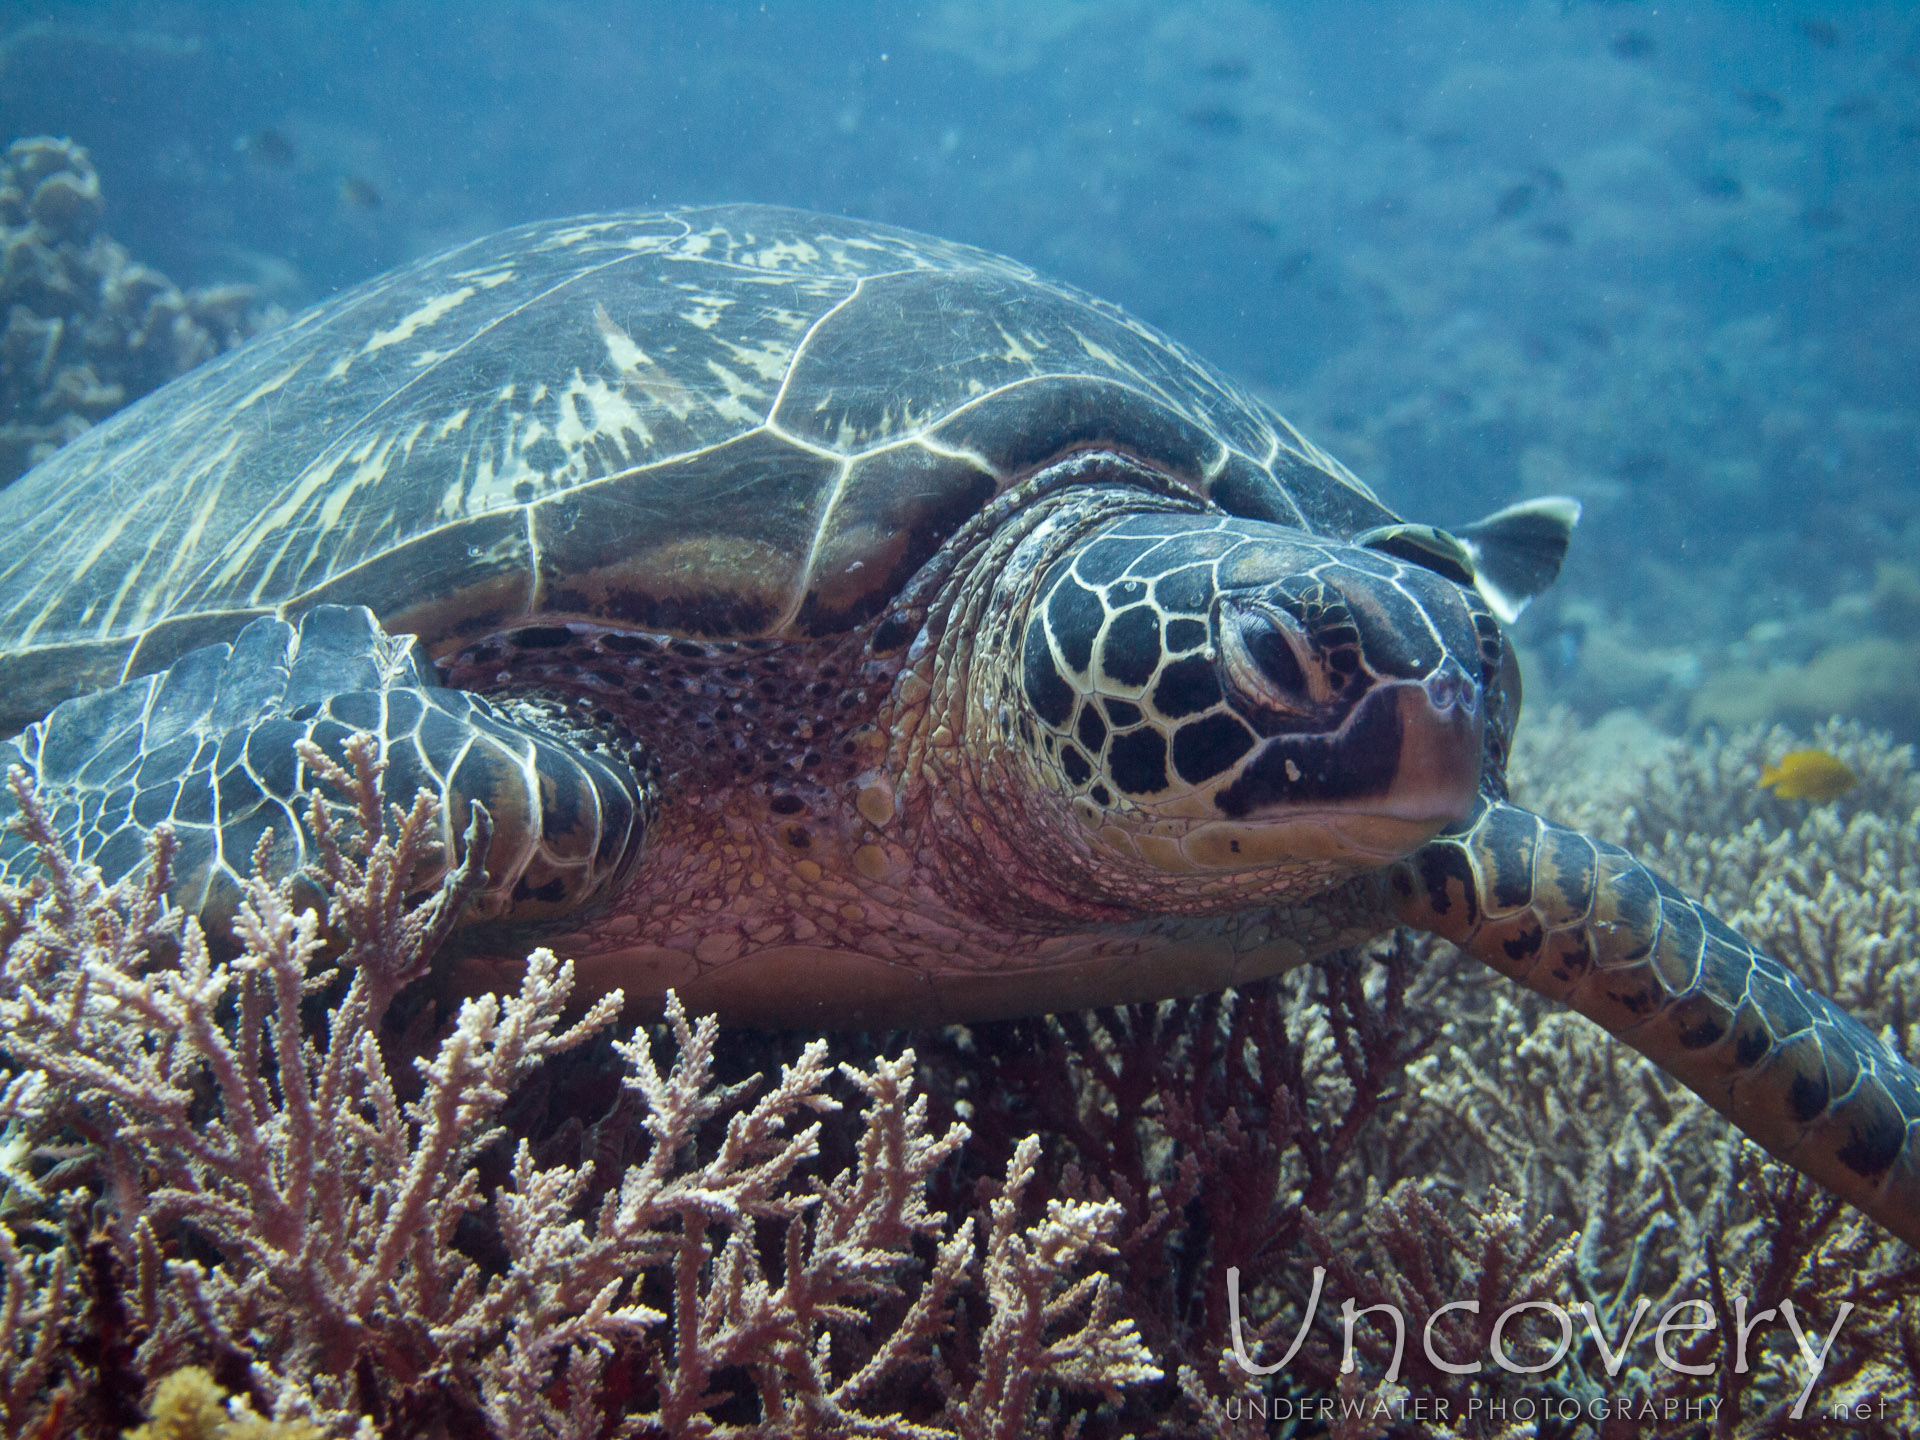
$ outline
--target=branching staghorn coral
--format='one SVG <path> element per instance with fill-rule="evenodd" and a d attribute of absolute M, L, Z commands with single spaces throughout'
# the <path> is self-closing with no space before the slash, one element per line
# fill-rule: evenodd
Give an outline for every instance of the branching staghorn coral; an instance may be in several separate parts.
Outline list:
<path fill-rule="evenodd" d="M 1578 1238 L 1573 1280 L 1616 1336 L 1641 1296 L 1656 1317 L 1681 1299 L 1704 1299 L 1723 1317 L 1741 1296 L 1755 1315 L 1791 1298 L 1800 1315 L 1830 1323 L 1843 1304 L 1855 1305 L 1822 1371 L 1822 1405 L 1850 1398 L 1871 1412 L 1920 1419 L 1919 1267 L 1910 1251 L 1729 1131 L 1701 1102 L 1651 1066 L 1530 995 L 1491 991 L 1458 958 L 1439 957 L 1432 971 L 1457 1009 L 1440 1046 L 1414 1066 L 1416 1103 L 1395 1113 L 1387 1130 L 1391 1151 L 1471 1174 L 1477 1149 L 1495 1182 L 1525 1197 L 1529 1214 L 1558 1216 Z M 1809 742 L 1773 728 L 1580 756 L 1589 740 L 1561 714 L 1523 731 L 1512 774 L 1518 797 L 1636 850 L 1778 957 L 1914 1054 L 1915 911 L 1920 905 L 1920 867 L 1914 863 L 1920 792 L 1911 750 L 1843 721 L 1818 726 L 1811 742 L 1845 760 L 1861 782 L 1841 800 L 1817 806 L 1779 800 L 1758 786 L 1762 763 Z M 1561 1377 L 1572 1393 L 1717 1398 L 1716 1438 L 1817 1432 L 1822 1421 L 1844 1434 L 1851 1422 L 1791 1413 L 1806 1376 L 1789 1334 L 1777 1320 L 1739 1373 L 1723 1328 L 1698 1338 L 1689 1360 L 1717 1366 L 1710 1381 L 1651 1364 L 1643 1351 L 1615 1378 L 1590 1346 L 1574 1352 L 1580 1375 Z M 1649 1419 L 1633 1434 L 1689 1435 L 1685 1417 Z"/>
<path fill-rule="evenodd" d="M 22 1245 L 6 1222 L 0 1220 L 0 1375 L 0 1420 L 9 1436 L 55 1433 L 39 1424 L 48 1416 L 50 1392 L 59 1369 L 57 1348 L 72 1318 L 77 1289 L 69 1272 L 70 1257 L 61 1247 L 43 1251 Z"/>
<path fill-rule="evenodd" d="M 1125 1393 L 1120 1413 L 1084 1416 L 1082 1435 L 1238 1435 L 1226 1403 L 1249 1394 L 1247 1377 L 1228 1357 L 1230 1268 L 1239 1272 L 1245 1341 L 1268 1360 L 1286 1349 L 1306 1294 L 1315 1218 L 1369 1191 L 1361 1156 L 1377 1110 L 1391 1105 L 1408 1056 L 1419 1053 L 1428 1030 L 1402 1008 L 1413 965 L 1412 945 L 1383 947 L 1377 964 L 1346 955 L 1279 981 L 1189 1000 L 947 1031 L 925 1049 L 934 1092 L 960 1107 L 975 1134 L 962 1163 L 990 1168 L 1035 1128 L 1044 1136 L 1042 1178 L 1054 1193 L 1115 1202 L 1125 1218 L 1114 1240 L 1120 1259 L 1120 1298 L 1167 1377 Z M 1297 1373 L 1311 1382 L 1333 1381 L 1314 1350 Z"/>
<path fill-rule="evenodd" d="M 110 1296 L 134 1336 L 130 1367 L 149 1384 L 202 1365 L 237 1396 L 238 1416 L 326 1435 L 842 1435 L 979 1437 L 1033 1434 L 1063 1389 L 1108 1396 L 1159 1374 L 1099 1270 L 1121 1216 L 1112 1202 L 1052 1199 L 1026 1217 L 1036 1146 L 1024 1145 L 986 1205 L 987 1227 L 928 1207 L 927 1185 L 967 1138 L 963 1125 L 931 1129 L 912 1054 L 836 1069 L 815 1040 L 767 1087 L 715 1080 L 716 1023 L 667 1009 L 674 1060 L 661 1066 L 645 1029 L 614 1045 L 643 1135 L 621 1139 L 637 1156 L 602 1182 L 594 1156 L 545 1165 L 525 1137 L 508 1147 L 502 1114 L 529 1075 L 609 1025 L 622 1000 L 608 994 L 568 1024 L 572 967 L 541 950 L 530 958 L 517 995 L 471 998 L 405 1074 L 388 1055 L 409 1049 L 392 1016 L 398 995 L 423 972 L 473 877 L 459 867 L 423 905 L 408 901 L 413 876 L 434 864 L 432 802 L 381 815 L 375 742 L 356 736 L 340 763 L 309 747 L 302 759 L 348 799 L 342 813 L 317 800 L 309 816 L 326 876 L 327 916 L 297 908 L 298 882 L 249 884 L 229 957 L 163 906 L 167 840 L 141 888 L 114 892 L 60 855 L 37 799 L 16 774 L 16 794 L 49 878 L 5 907 L 0 1029 L 10 1070 L 4 1116 L 40 1143 L 22 1179 L 40 1198 L 93 1201 Z M 56 1348 L 84 1300 L 70 1244 L 14 1217 L 0 1255 L 9 1433 L 50 1433 L 98 1402 L 103 1370 Z M 860 1096 L 852 1163 L 821 1173 L 820 1125 L 843 1111 L 834 1084 Z M 969 1338 L 947 1334 L 957 1293 L 972 1286 L 988 1320 Z M 204 1414 L 205 1387 L 178 1391 Z"/>
<path fill-rule="evenodd" d="M 566 966 L 536 955 L 518 995 L 470 1002 L 439 1033 L 405 1001 L 454 892 L 412 908 L 405 897 L 420 822 L 370 806 L 371 751 L 355 750 L 332 777 L 351 803 L 323 814 L 332 909 L 323 925 L 271 886 L 253 888 L 236 956 L 212 953 L 163 909 L 158 881 L 115 897 L 53 855 L 39 896 L 0 907 L 11 1146 L 2 1330 L 8 1433 L 113 1435 L 133 1424 L 99 1397 L 200 1363 L 251 1413 L 326 1433 L 526 1435 L 1249 1436 L 1275 1432 L 1248 1399 L 1282 1392 L 1330 1399 L 1330 1435 L 1699 1435 L 1708 1398 L 1714 1440 L 1860 1431 L 1849 1414 L 1920 1415 L 1920 1273 L 1910 1252 L 1736 1136 L 1688 1093 L 1581 1021 L 1499 983 L 1437 942 L 1401 937 L 1234 994 L 916 1036 L 912 1050 L 731 1032 L 671 1009 L 664 1030 L 594 1039 L 604 1013 L 566 1021 Z M 1520 749 L 1515 784 L 1532 802 L 1612 828 L 1871 1018 L 1910 1028 L 1917 783 L 1909 755 L 1868 734 L 1833 728 L 1816 736 L 1864 778 L 1839 804 L 1792 807 L 1753 788 L 1760 764 L 1796 742 L 1774 733 L 1645 748 L 1640 769 L 1596 775 L 1575 758 L 1588 738 L 1551 719 Z M 1499 1310 L 1533 1298 L 1574 1312 L 1575 1344 L 1549 1373 L 1450 1375 L 1427 1363 L 1418 1337 L 1443 1304 L 1481 1300 L 1434 1323 L 1439 1356 L 1485 1360 Z M 1790 1302 L 1818 1339 L 1841 1313 L 1809 1412 L 1793 1416 L 1808 1370 L 1780 1319 L 1753 1334 L 1742 1372 L 1725 1326 L 1686 1338 L 1679 1355 L 1710 1377 L 1656 1364 L 1648 1332 L 1682 1300 L 1759 1314 Z M 298 1093 L 320 1098 L 331 1065 L 347 1102 L 303 1144 L 337 1157 L 346 1225 L 320 1224 L 322 1176 L 293 1185 Z M 1542 1395 L 1635 1408 L 1633 1417 L 1543 1429 L 1491 1408 Z M 1237 1269 L 1244 1349 L 1263 1365 L 1284 1356 L 1308 1313 L 1316 1264 L 1325 1270 L 1317 1313 L 1282 1375 L 1255 1381 L 1232 1355 L 1227 1273 Z M 1379 1316 L 1358 1319 L 1346 1370 L 1340 1302 L 1398 1307 L 1409 1337 L 1391 1382 L 1391 1331 Z M 1558 1331 L 1537 1312 L 1504 1333 L 1514 1359 L 1550 1359 Z M 269 1159 L 264 1177 L 227 1161 L 247 1116 Z M 296 1194 L 308 1207 L 297 1245 L 264 1238 Z M 1582 1304 L 1613 1345 L 1641 1313 L 1636 1343 L 1612 1363 L 1587 1333 Z M 48 1340 L 118 1326 L 117 1356 Z M 223 1045 L 249 1078 L 228 1099 L 214 1059 Z M 60 1218 L 93 1196 L 93 1234 Z"/>

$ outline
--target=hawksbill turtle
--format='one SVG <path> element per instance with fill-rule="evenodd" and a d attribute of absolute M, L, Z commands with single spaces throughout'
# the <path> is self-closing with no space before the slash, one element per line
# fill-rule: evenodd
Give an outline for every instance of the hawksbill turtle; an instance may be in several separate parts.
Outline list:
<path fill-rule="evenodd" d="M 1575 508 L 1534 501 L 1453 533 L 1409 522 L 1260 401 L 1145 323 L 1002 257 L 883 226 L 778 209 L 736 206 L 534 223 L 455 248 L 348 291 L 97 426 L 1 495 L 0 729 L 80 853 L 113 879 L 136 868 L 157 825 L 177 833 L 176 900 L 219 934 L 266 831 L 269 869 L 294 873 L 305 861 L 303 738 L 335 754 L 355 730 L 379 736 L 388 796 L 441 795 L 449 865 L 477 802 L 492 816 L 486 875 L 453 948 L 469 982 L 499 981 L 537 939 L 573 957 L 588 986 L 682 995 L 736 1017 L 793 1025 L 942 1022 L 1191 993 L 1263 976 L 1401 924 L 1432 931 L 1642 1050 L 1777 1155 L 1920 1244 L 1920 1079 L 1883 1042 L 1630 855 L 1511 805 L 1502 778 L 1521 688 L 1504 622 L 1559 570 Z M 0 862 L 17 879 L 35 858 L 14 836 Z"/>

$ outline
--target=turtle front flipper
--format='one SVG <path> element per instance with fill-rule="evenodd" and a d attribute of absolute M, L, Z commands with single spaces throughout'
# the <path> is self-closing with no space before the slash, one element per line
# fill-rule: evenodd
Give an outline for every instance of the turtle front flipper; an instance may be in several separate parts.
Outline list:
<path fill-rule="evenodd" d="M 1440 934 L 1509 977 L 1583 1014 L 1678 1078 L 1770 1152 L 1868 1213 L 1910 1244 L 1920 1245 L 1920 1075 L 1862 1024 L 1799 980 L 1629 853 L 1501 802 L 1487 802 L 1458 830 L 1441 836 L 1394 868 L 1389 878 L 1402 922 Z"/>
<path fill-rule="evenodd" d="M 294 874 L 312 858 L 312 838 L 302 821 L 317 778 L 299 756 L 297 743 L 308 739 L 337 761 L 349 736 L 362 730 L 379 738 L 384 798 L 405 808 L 422 787 L 442 799 L 441 870 L 457 862 L 474 802 L 485 805 L 493 825 L 484 881 L 462 921 L 537 921 L 566 914 L 618 890 L 640 853 L 654 792 L 642 759 L 614 741 L 523 704 L 502 707 L 439 683 L 431 663 L 411 637 L 389 637 L 364 607 L 318 606 L 293 626 L 272 617 L 253 620 L 232 643 L 195 649 L 163 672 L 69 701 L 0 749 L 0 768 L 23 765 L 61 837 L 111 883 L 143 863 L 148 837 L 163 822 L 176 834 L 172 899 L 224 938 L 264 831 L 273 831 L 266 867 L 276 877 Z M 38 865 L 34 848 L 10 825 L 0 837 L 0 879 L 23 882 Z M 10 789 L 0 800 L 0 818 L 14 806 Z M 435 873 L 418 876 L 417 889 L 437 882 Z"/>

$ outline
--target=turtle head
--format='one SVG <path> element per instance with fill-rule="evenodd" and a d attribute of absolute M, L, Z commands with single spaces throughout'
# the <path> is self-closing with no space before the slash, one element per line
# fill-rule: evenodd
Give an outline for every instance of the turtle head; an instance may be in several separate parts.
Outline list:
<path fill-rule="evenodd" d="M 1176 875 L 1241 873 L 1255 883 L 1278 868 L 1324 874 L 1377 867 L 1406 855 L 1470 811 L 1481 786 L 1490 709 L 1503 725 L 1509 660 L 1500 628 L 1468 583 L 1438 563 L 1325 540 L 1275 524 L 1214 515 L 1155 513 L 1112 521 L 1054 560 L 1032 597 L 1022 633 L 1020 683 L 1033 723 L 1028 750 L 1043 785 L 1062 793 L 1095 842 Z"/>

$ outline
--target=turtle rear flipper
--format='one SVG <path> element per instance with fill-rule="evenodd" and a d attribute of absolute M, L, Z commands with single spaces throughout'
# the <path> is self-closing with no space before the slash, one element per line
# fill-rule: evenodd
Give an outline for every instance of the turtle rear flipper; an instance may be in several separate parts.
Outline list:
<path fill-rule="evenodd" d="M 1865 1211 L 1910 1244 L 1920 1245 L 1920 1075 L 1864 1026 L 1627 853 L 1510 805 L 1488 802 L 1458 832 L 1443 835 L 1395 868 L 1390 879 L 1402 921 L 1438 933 L 1497 970 L 1588 1017 L 1674 1075 L 1769 1151 Z"/>
<path fill-rule="evenodd" d="M 302 822 L 317 778 L 299 757 L 298 742 L 309 739 L 336 761 L 351 734 L 365 730 L 380 739 L 383 798 L 406 808 L 423 786 L 442 800 L 441 870 L 455 862 L 475 801 L 485 805 L 493 824 L 484 885 L 467 907 L 466 919 L 533 921 L 566 914 L 618 888 L 639 856 L 653 792 L 637 757 L 578 742 L 561 727 L 536 725 L 475 695 L 442 687 L 417 641 L 385 635 L 365 607 L 318 606 L 293 626 L 272 617 L 253 620 L 233 642 L 196 649 L 157 674 L 69 701 L 0 749 L 0 765 L 24 765 L 61 836 L 111 883 L 138 868 L 154 828 L 169 823 L 177 834 L 172 899 L 224 938 L 263 833 L 272 829 L 268 873 L 291 875 L 312 859 L 312 837 Z M 22 882 L 38 864 L 32 847 L 11 827 L 0 838 L 0 878 Z M 416 889 L 436 883 L 438 872 L 417 877 Z"/>

